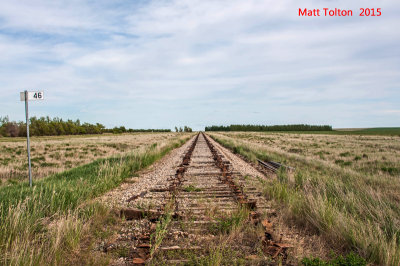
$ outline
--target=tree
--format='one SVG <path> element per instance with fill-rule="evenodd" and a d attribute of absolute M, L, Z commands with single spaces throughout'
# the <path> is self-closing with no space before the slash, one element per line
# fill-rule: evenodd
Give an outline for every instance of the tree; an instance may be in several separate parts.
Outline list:
<path fill-rule="evenodd" d="M 178 132 L 178 129 L 175 125 L 175 132 Z"/>
<path fill-rule="evenodd" d="M 8 116 L 2 117 L 0 115 L 0 127 L 5 124 L 9 122 L 9 117 Z"/>
<path fill-rule="evenodd" d="M 184 132 L 192 132 L 192 129 L 190 127 L 186 126 L 184 126 Z"/>
<path fill-rule="evenodd" d="M 274 125 L 270 126 L 264 125 L 241 125 L 219 126 L 213 126 L 207 127 L 206 126 L 205 131 L 332 131 L 332 126 L 328 125 L 313 125 L 299 124 L 296 124 L 292 125 Z"/>
<path fill-rule="evenodd" d="M 179 132 L 183 132 L 182 127 L 180 127 L 179 130 Z"/>
<path fill-rule="evenodd" d="M 5 136 L 5 126 L 8 122 L 9 124 L 9 120 L 8 116 L 4 116 L 6 117 L 0 117 L 0 136 Z"/>
<path fill-rule="evenodd" d="M 19 136 L 19 128 L 17 123 L 15 122 L 8 122 L 5 126 L 5 130 L 6 136 L 12 137 L 16 137 Z"/>
<path fill-rule="evenodd" d="M 171 129 L 128 129 L 123 126 L 106 129 L 105 126 L 99 123 L 93 124 L 87 123 L 83 123 L 78 119 L 75 121 L 69 119 L 66 121 L 56 117 L 52 119 L 49 117 L 42 117 L 38 118 L 34 116 L 30 118 L 30 136 L 40 136 L 63 135 L 92 134 L 112 133 L 139 132 L 171 132 Z M 26 123 L 22 122 L 11 122 L 7 116 L 5 117 L 0 117 L 0 136 L 16 137 L 17 136 L 26 137 Z M 178 133 L 178 129 L 176 126 L 175 129 Z M 180 129 L 181 133 L 182 129 Z"/>

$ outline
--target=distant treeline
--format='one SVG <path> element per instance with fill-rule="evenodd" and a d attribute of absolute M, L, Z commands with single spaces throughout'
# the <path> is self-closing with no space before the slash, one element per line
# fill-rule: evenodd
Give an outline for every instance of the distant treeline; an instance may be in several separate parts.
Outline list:
<path fill-rule="evenodd" d="M 180 127 L 179 126 L 179 130 L 175 125 L 175 132 L 192 132 L 192 128 L 188 127 L 189 126 L 184 126 L 184 128 Z"/>
<path fill-rule="evenodd" d="M 171 130 L 169 129 L 127 129 L 123 126 L 119 127 L 115 127 L 111 129 L 104 129 L 103 132 L 106 133 L 112 133 L 116 134 L 125 133 L 144 132 L 171 132 Z"/>
<path fill-rule="evenodd" d="M 30 117 L 30 136 L 46 136 L 69 135 L 99 134 L 106 133 L 115 133 L 113 134 L 132 132 L 170 132 L 170 129 L 127 129 L 123 126 L 110 129 L 105 128 L 105 126 L 99 123 L 94 124 L 86 123 L 81 123 L 79 119 L 75 121 L 69 120 L 64 121 L 63 119 L 57 117 L 52 119 L 48 117 Z M 0 136 L 7 137 L 22 137 L 26 136 L 26 123 L 21 121 L 20 122 L 10 121 L 8 117 L 0 117 Z"/>
<path fill-rule="evenodd" d="M 271 126 L 263 125 L 241 125 L 219 126 L 211 126 L 205 127 L 205 131 L 332 131 L 332 126 L 326 125 L 312 125 L 300 124 L 297 124 L 293 125 L 275 125 Z"/>

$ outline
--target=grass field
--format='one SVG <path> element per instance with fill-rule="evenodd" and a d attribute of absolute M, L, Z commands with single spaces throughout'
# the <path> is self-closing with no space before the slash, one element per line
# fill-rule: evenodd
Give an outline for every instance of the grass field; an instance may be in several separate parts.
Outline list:
<path fill-rule="evenodd" d="M 344 248 L 355 251 L 371 262 L 383 265 L 400 265 L 400 259 L 400 143 L 400 138 L 396 136 L 374 136 L 307 134 L 238 132 L 232 133 L 209 133 L 219 142 L 239 154 L 254 162 L 256 158 L 264 160 L 274 160 L 296 168 L 294 172 L 278 171 L 277 178 L 265 181 L 265 195 L 276 201 L 278 205 L 282 206 L 281 211 L 287 214 L 287 221 L 293 221 L 299 225 L 313 228 L 325 237 L 328 242 L 340 249 Z"/>
<path fill-rule="evenodd" d="M 81 244 L 82 237 L 89 232 L 93 223 L 100 219 L 107 210 L 98 203 L 94 203 L 90 200 L 115 187 L 122 183 L 126 178 L 131 177 L 138 171 L 150 165 L 173 149 L 183 144 L 189 138 L 190 134 L 146 134 L 142 136 L 134 135 L 135 139 L 148 139 L 142 147 L 117 155 L 94 161 L 44 178 L 34 183 L 32 190 L 26 181 L 0 187 L 0 265 L 71 265 L 75 255 Z M 71 143 L 76 139 L 64 138 L 63 143 Z M 98 265 L 99 261 L 86 263 Z M 131 136 L 120 136 L 124 139 Z M 79 141 L 79 146 L 83 143 Z"/>
<path fill-rule="evenodd" d="M 279 171 L 276 178 L 262 182 L 265 196 L 275 201 L 279 210 L 283 212 L 288 222 L 314 229 L 338 250 L 354 251 L 373 263 L 384 265 L 400 265 L 400 137 L 393 135 L 325 134 L 245 132 L 213 132 L 209 134 L 220 143 L 256 163 L 256 158 L 278 161 L 296 168 L 293 172 Z M 80 250 L 83 240 L 95 232 L 96 222 L 104 224 L 109 210 L 98 203 L 92 203 L 92 199 L 119 185 L 127 178 L 135 175 L 137 171 L 146 167 L 186 141 L 191 134 L 161 133 L 140 133 L 142 134 L 32 138 L 33 157 L 44 157 L 36 162 L 57 164 L 57 166 L 35 166 L 33 175 L 43 177 L 34 182 L 34 190 L 30 189 L 26 181 L 26 169 L 21 169 L 18 176 L 9 171 L 26 164 L 26 155 L 22 151 L 25 147 L 25 139 L 0 138 L 0 164 L 7 159 L 8 165 L 0 165 L 3 183 L 0 187 L 0 265 L 70 265 L 76 262 L 95 265 L 107 264 L 106 258 L 89 257 L 89 262 Z M 186 187 L 190 191 L 196 188 Z M 58 153 L 59 157 L 51 156 Z"/>
<path fill-rule="evenodd" d="M 339 129 L 335 130 L 336 133 L 341 134 L 351 134 L 358 135 L 356 134 L 363 135 L 387 135 L 400 136 L 400 127 L 390 127 L 386 128 L 375 128 L 355 129 Z"/>
<path fill-rule="evenodd" d="M 273 133 L 292 134 L 311 134 L 316 135 L 314 134 L 323 135 L 359 135 L 361 136 L 366 135 L 389 136 L 400 136 L 400 127 L 392 127 L 388 128 L 362 128 L 364 129 L 353 128 L 345 129 L 347 128 L 339 129 L 335 129 L 331 131 L 266 131 L 263 133 L 269 134 Z"/>
<path fill-rule="evenodd" d="M 31 137 L 31 155 L 32 173 L 35 179 L 43 177 L 70 169 L 77 166 L 91 162 L 96 159 L 109 157 L 124 153 L 160 141 L 168 140 L 174 138 L 175 134 L 171 133 L 135 133 L 131 134 L 112 135 L 110 134 L 100 135 L 78 136 Z M 3 184 L 18 182 L 27 178 L 27 163 L 26 138 L 0 138 L 0 182 Z"/>
<path fill-rule="evenodd" d="M 307 157 L 308 159 L 339 166 L 348 169 L 365 174 L 385 176 L 400 176 L 400 137 L 392 136 L 368 136 L 346 135 L 338 135 L 282 133 L 258 133 L 234 132 L 232 133 L 221 133 L 239 139 L 247 140 L 260 145 L 269 146 L 278 152 L 285 153 L 289 155 L 298 155 L 302 157 Z"/>

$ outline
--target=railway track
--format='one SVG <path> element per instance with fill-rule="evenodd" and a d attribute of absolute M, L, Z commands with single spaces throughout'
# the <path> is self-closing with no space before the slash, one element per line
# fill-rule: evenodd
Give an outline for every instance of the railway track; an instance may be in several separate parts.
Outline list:
<path fill-rule="evenodd" d="M 148 232 L 143 235 L 136 244 L 136 251 L 132 253 L 132 264 L 173 265 L 183 265 L 189 263 L 207 264 L 217 256 L 225 256 L 224 251 L 228 249 L 235 256 L 251 264 L 259 264 L 252 261 L 261 250 L 265 256 L 269 256 L 273 260 L 279 256 L 281 260 L 285 259 L 288 246 L 275 239 L 272 225 L 268 219 L 267 214 L 270 207 L 262 195 L 258 188 L 246 182 L 246 177 L 235 171 L 229 161 L 222 155 L 205 134 L 200 133 L 193 140 L 183 155 L 181 164 L 177 166 L 176 173 L 155 186 L 150 190 L 134 196 L 127 200 L 133 201 L 141 198 L 149 202 L 163 202 L 163 206 L 154 206 L 152 210 L 138 212 L 137 210 L 121 210 L 121 214 L 129 219 L 137 219 L 146 218 L 158 223 L 148 227 Z M 241 239 L 231 240 L 239 235 Z M 239 227 L 244 232 L 237 232 Z"/>
<path fill-rule="evenodd" d="M 265 161 L 267 162 L 257 159 L 258 163 L 262 166 L 269 171 L 275 173 L 282 167 L 288 170 L 293 171 L 295 170 L 295 168 L 281 164 L 282 163 L 271 161 Z"/>

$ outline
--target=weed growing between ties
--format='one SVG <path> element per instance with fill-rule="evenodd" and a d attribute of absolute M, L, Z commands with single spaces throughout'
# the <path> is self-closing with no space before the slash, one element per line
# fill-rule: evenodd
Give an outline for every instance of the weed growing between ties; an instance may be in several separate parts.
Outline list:
<path fill-rule="evenodd" d="M 248 218 L 249 216 L 249 212 L 248 208 L 240 207 L 229 215 L 229 216 L 220 217 L 216 217 L 216 223 L 211 223 L 209 229 L 211 233 L 216 234 L 228 234 L 236 230 L 241 227 Z"/>
<path fill-rule="evenodd" d="M 183 191 L 188 192 L 199 192 L 203 190 L 200 188 L 198 188 L 193 185 L 187 185 L 189 186 L 185 186 L 183 189 Z"/>
<path fill-rule="evenodd" d="M 204 241 L 200 246 L 205 248 L 197 249 L 188 249 L 164 251 L 156 252 L 149 265 L 171 265 L 170 259 L 177 259 L 185 261 L 185 265 L 247 265 L 251 262 L 255 265 L 262 265 L 268 262 L 272 262 L 268 255 L 265 255 L 263 250 L 262 237 L 265 232 L 261 224 L 256 226 L 249 222 L 249 210 L 243 206 L 239 206 L 229 214 L 225 214 L 219 213 L 208 218 L 215 222 L 214 225 L 210 224 L 206 226 L 204 235 L 199 234 L 196 239 L 191 239 L 190 244 L 197 243 L 196 245 Z M 185 221 L 187 222 L 190 217 L 186 217 Z M 179 242 L 173 242 L 177 245 L 180 246 Z M 188 228 L 193 228 L 191 223 Z M 210 238 L 210 233 L 214 236 Z"/>
<path fill-rule="evenodd" d="M 300 225 L 305 224 L 316 229 L 335 245 L 344 246 L 351 250 L 355 250 L 370 262 L 388 265 L 400 265 L 400 208 L 398 204 L 400 187 L 400 179 L 389 175 L 378 175 L 361 173 L 355 170 L 349 169 L 302 155 L 290 153 L 263 143 L 253 135 L 248 133 L 254 139 L 240 138 L 235 135 L 212 133 L 213 138 L 226 147 L 236 151 L 243 156 L 250 160 L 257 158 L 282 162 L 296 168 L 295 172 L 289 175 L 284 172 L 277 172 L 278 179 L 263 181 L 264 192 L 266 196 L 286 206 L 283 210 Z M 348 158 L 352 155 L 343 152 L 342 158 Z"/>
<path fill-rule="evenodd" d="M 0 264 L 7 265 L 27 265 L 66 264 L 64 254 L 73 253 L 77 250 L 82 236 L 88 229 L 88 221 L 101 211 L 100 206 L 84 203 L 117 186 L 126 178 L 132 176 L 135 172 L 148 166 L 162 157 L 171 150 L 183 144 L 187 139 L 180 138 L 176 141 L 154 147 L 150 147 L 139 152 L 111 158 L 97 160 L 89 164 L 66 171 L 35 182 L 32 190 L 27 183 L 19 183 L 15 185 L 0 188 Z"/>
<path fill-rule="evenodd" d="M 171 199 L 166 205 L 164 209 L 164 213 L 157 223 L 156 228 L 156 230 L 151 237 L 151 244 L 150 257 L 152 257 L 160 245 L 161 245 L 162 241 L 167 233 L 167 229 L 172 219 L 172 215 L 174 210 L 175 203 L 175 199 Z"/>

